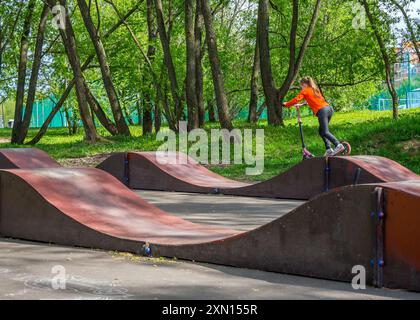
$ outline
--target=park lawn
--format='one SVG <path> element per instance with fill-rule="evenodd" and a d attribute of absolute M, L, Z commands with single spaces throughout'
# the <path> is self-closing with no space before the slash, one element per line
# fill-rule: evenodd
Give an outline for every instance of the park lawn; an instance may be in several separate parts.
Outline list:
<path fill-rule="evenodd" d="M 399 162 L 420 175 L 420 108 L 408 110 L 400 111 L 400 117 L 398 121 L 391 120 L 391 111 L 357 111 L 342 113 L 336 111 L 329 129 L 340 139 L 351 142 L 353 155 L 377 155 L 386 157 Z M 257 125 L 251 126 L 247 122 L 235 121 L 235 127 L 241 129 L 249 128 L 265 130 L 265 159 L 264 172 L 256 176 L 247 176 L 245 172 L 246 164 L 241 164 L 224 166 L 210 165 L 210 169 L 225 176 L 241 180 L 264 180 L 286 170 L 301 161 L 300 140 L 296 118 L 285 120 L 285 127 L 268 127 L 265 121 L 260 121 Z M 48 130 L 47 135 L 35 146 L 50 154 L 55 159 L 62 162 L 70 158 L 79 158 L 112 152 L 133 150 L 137 151 L 156 150 L 161 143 L 154 135 L 147 137 L 141 137 L 141 126 L 131 126 L 132 137 L 110 137 L 102 128 L 98 129 L 99 133 L 105 137 L 107 141 L 91 144 L 83 142 L 83 129 L 79 130 L 78 134 L 70 136 L 66 128 L 52 128 Z M 314 116 L 303 117 L 305 137 L 309 150 L 317 155 L 322 155 L 325 150 L 321 139 L 318 135 L 318 127 L 317 120 Z M 0 148 L 14 147 L 8 142 L 11 133 L 11 129 L 0 129 Z M 218 124 L 208 124 L 205 129 L 217 128 Z M 37 129 L 30 129 L 28 139 L 36 133 Z"/>

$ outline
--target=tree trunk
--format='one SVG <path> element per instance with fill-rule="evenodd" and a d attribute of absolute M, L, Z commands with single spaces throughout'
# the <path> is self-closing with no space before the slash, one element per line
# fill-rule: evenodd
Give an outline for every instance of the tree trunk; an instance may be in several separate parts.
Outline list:
<path fill-rule="evenodd" d="M 216 122 L 216 119 L 214 111 L 213 99 L 209 99 L 207 102 L 207 106 L 209 117 L 209 122 Z"/>
<path fill-rule="evenodd" d="M 142 135 L 144 136 L 152 134 L 153 130 L 152 114 L 150 108 L 149 110 L 150 104 L 150 100 L 146 100 L 147 106 L 146 105 L 143 107 L 142 128 L 143 130 Z"/>
<path fill-rule="evenodd" d="M 392 3 L 400 10 L 402 14 L 407 27 L 407 29 L 410 35 L 410 39 L 413 44 L 415 50 L 419 60 L 420 60 L 420 53 L 419 48 L 417 42 L 418 41 L 412 25 L 410 21 L 410 19 L 406 11 L 402 5 L 397 1 L 399 0 L 391 0 Z"/>
<path fill-rule="evenodd" d="M 198 117 L 199 127 L 203 127 L 205 122 L 205 109 L 203 91 L 203 75 L 202 62 L 203 56 L 202 43 L 202 39 L 203 19 L 201 7 L 201 0 L 196 0 L 196 12 L 194 29 L 195 47 L 195 59 L 196 77 L 195 81 L 196 87 L 196 96 L 198 111 Z"/>
<path fill-rule="evenodd" d="M 398 119 L 398 96 L 394 87 L 392 80 L 392 72 L 390 58 L 387 51 L 386 47 L 379 30 L 374 17 L 373 16 L 368 4 L 366 0 L 361 0 L 366 12 L 368 18 L 373 30 L 382 55 L 385 67 L 386 77 L 386 81 L 388 88 L 390 94 L 392 98 L 393 116 L 394 120 Z"/>
<path fill-rule="evenodd" d="M 99 30 L 97 30 L 91 18 L 89 8 L 84 0 L 77 0 L 82 17 L 86 28 L 90 36 L 92 42 L 94 46 L 99 63 L 104 85 L 116 125 L 119 134 L 130 136 L 130 131 L 124 117 L 114 84 L 113 83 L 109 66 L 107 62 L 106 53 L 99 35 Z"/>
<path fill-rule="evenodd" d="M 139 96 L 136 100 L 136 108 L 138 116 L 138 120 L 137 123 L 140 127 L 142 124 L 142 112 L 140 104 L 140 99 Z"/>
<path fill-rule="evenodd" d="M 75 84 L 75 79 L 73 78 L 69 83 L 66 88 L 59 100 L 46 119 L 44 123 L 41 127 L 38 132 L 32 140 L 27 143 L 28 144 L 33 145 L 39 142 L 42 137 L 44 136 L 47 131 L 49 125 L 56 114 L 60 109 L 66 100 L 72 89 Z M 103 37 L 104 38 L 108 37 L 123 24 L 124 21 L 135 12 L 138 10 L 139 2 L 123 16 L 117 23 L 113 25 Z M 94 54 L 90 54 L 81 67 L 82 71 L 86 70 L 87 68 L 93 60 L 95 56 Z"/>
<path fill-rule="evenodd" d="M 215 29 L 214 31 L 212 14 L 209 2 L 206 0 L 201 0 L 202 10 L 206 32 L 207 43 L 208 49 L 209 59 L 211 67 L 214 87 L 216 97 L 219 120 L 220 124 L 222 128 L 230 130 L 233 128 L 229 114 L 228 104 L 227 97 L 225 92 L 223 75 L 220 66 L 217 47 Z"/>
<path fill-rule="evenodd" d="M 155 105 L 154 113 L 154 117 L 155 133 L 158 133 L 160 131 L 161 127 L 161 123 L 162 119 L 161 115 L 161 111 L 157 103 Z"/>
<path fill-rule="evenodd" d="M 194 0 L 185 0 L 185 26 L 186 48 L 186 85 L 185 89 L 187 106 L 188 114 L 188 129 L 189 131 L 199 127 L 197 102 L 196 83 L 196 58 L 195 49 L 194 16 Z"/>
<path fill-rule="evenodd" d="M 44 4 L 42 11 L 38 28 L 33 61 L 31 74 L 28 91 L 27 101 L 25 111 L 18 138 L 16 142 L 17 143 L 22 145 L 27 135 L 32 115 L 33 105 L 35 100 L 35 96 L 38 79 L 39 70 L 41 65 L 42 53 L 42 49 L 44 41 L 45 29 L 49 12 L 49 8 L 47 4 Z"/>
<path fill-rule="evenodd" d="M 312 37 L 319 16 L 322 0 L 317 0 L 315 6 L 310 23 L 308 27 L 302 44 L 296 57 L 297 50 L 296 45 L 297 34 L 299 15 L 299 0 L 293 0 L 292 4 L 293 8 L 292 15 L 291 29 L 289 37 L 289 65 L 287 75 L 279 90 L 277 90 L 273 79 L 271 67 L 271 61 L 269 49 L 269 38 L 268 34 L 269 26 L 269 19 L 268 6 L 269 0 L 260 0 L 258 14 L 258 31 L 262 80 L 267 108 L 268 118 L 269 124 L 283 124 L 282 109 L 282 103 L 285 96 L 298 75 L 307 47 Z"/>
<path fill-rule="evenodd" d="M 278 99 L 280 103 L 280 110 L 282 110 L 282 101 L 287 92 L 294 81 L 297 74 L 296 65 L 296 40 L 298 24 L 299 12 L 299 0 L 292 0 L 292 17 L 291 28 L 289 38 L 289 63 L 288 70 L 286 78 L 278 92 Z M 277 112 L 278 116 L 282 119 L 282 113 Z M 276 111 L 280 111 L 277 108 Z"/>
<path fill-rule="evenodd" d="M 165 82 L 163 91 L 163 95 L 162 100 L 163 98 L 163 103 L 166 113 L 167 115 L 170 108 L 169 103 L 169 99 L 168 95 L 169 95 L 168 89 L 168 85 L 166 79 Z M 175 128 L 169 128 L 174 131 L 178 131 L 178 126 Z"/>
<path fill-rule="evenodd" d="M 0 21 L 0 80 L 2 77 L 2 73 L 3 57 L 4 47 L 5 47 L 3 43 L 4 43 L 4 39 L 3 28 L 1 20 Z"/>
<path fill-rule="evenodd" d="M 29 39 L 34 8 L 35 8 L 35 0 L 29 0 L 26 14 L 23 26 L 23 33 L 21 38 L 20 49 L 20 53 L 18 69 L 18 78 L 16 92 L 15 110 L 14 119 L 14 125 L 12 131 L 12 135 L 11 142 L 15 144 L 15 143 L 19 143 L 19 139 L 21 132 L 22 123 L 23 103 L 25 90 L 26 74 L 27 63 L 28 57 Z"/>
<path fill-rule="evenodd" d="M 98 100 L 96 99 L 87 85 L 85 81 L 84 80 L 87 101 L 91 109 L 98 119 L 99 121 L 106 130 L 113 136 L 118 134 L 118 132 L 117 128 L 112 121 L 110 121 L 100 105 Z"/>
<path fill-rule="evenodd" d="M 155 107 L 160 108 L 160 104 L 163 100 L 162 95 L 162 91 L 160 83 L 154 70 L 152 64 L 155 54 L 156 47 L 153 44 L 156 38 L 156 33 L 154 25 L 153 8 L 152 0 L 148 0 L 147 5 L 147 20 L 148 24 L 149 42 L 147 55 L 144 51 L 137 37 L 129 25 L 126 21 L 123 22 L 144 59 L 149 70 L 152 78 L 152 82 L 155 88 L 156 92 L 156 100 Z M 176 121 L 175 121 L 171 111 L 165 104 L 163 108 L 165 111 L 165 115 L 168 121 L 168 125 L 172 130 L 176 130 Z M 122 17 L 117 8 L 112 2 L 108 2 L 112 5 L 118 16 Z M 146 77 L 144 77 L 144 81 L 146 81 Z M 147 134 L 149 132 L 143 131 Z"/>
<path fill-rule="evenodd" d="M 66 118 L 68 130 L 69 135 L 73 134 L 72 133 L 72 128 L 71 130 L 72 124 L 70 117 L 70 114 L 68 108 L 64 108 L 64 111 Z"/>
<path fill-rule="evenodd" d="M 89 112 L 89 108 L 86 97 L 86 93 L 84 79 L 77 50 L 74 32 L 70 18 L 67 13 L 65 16 L 65 30 L 59 29 L 62 38 L 66 53 L 74 75 L 76 90 L 76 94 L 79 106 L 80 114 L 83 123 L 85 134 L 85 140 L 93 143 L 97 141 L 99 137 L 98 136 L 92 119 Z M 68 11 L 66 0 L 60 0 L 60 4 Z M 55 5 L 55 0 L 47 0 L 51 8 Z"/>
<path fill-rule="evenodd" d="M 273 125 L 278 125 L 282 124 L 282 119 L 275 110 L 281 108 L 281 102 L 278 98 L 276 87 L 272 73 L 270 52 L 269 45 L 269 15 L 268 10 L 269 0 L 259 0 L 258 13 L 257 29 L 259 44 L 260 64 L 262 84 L 267 108 L 268 124 Z"/>
<path fill-rule="evenodd" d="M 143 119 L 143 124 L 142 122 L 143 129 L 143 133 L 142 131 L 143 136 L 151 134 L 153 130 L 152 111 L 152 104 L 150 92 L 150 88 L 147 88 L 147 92 L 144 93 L 144 98 L 145 96 L 144 102 L 142 115 Z"/>
<path fill-rule="evenodd" d="M 155 44 L 157 37 L 157 33 L 155 23 L 155 18 L 153 12 L 153 0 L 147 0 L 147 16 L 148 38 L 148 44 L 147 57 L 149 58 L 150 62 L 153 62 L 155 57 L 156 49 Z"/>
<path fill-rule="evenodd" d="M 251 82 L 251 87 L 250 102 L 249 107 L 248 122 L 252 123 L 256 123 L 257 121 L 257 116 L 258 94 L 258 78 L 260 70 L 260 63 L 259 50 L 258 39 L 257 39 L 255 47 L 254 59 L 252 71 Z"/>
<path fill-rule="evenodd" d="M 175 106 L 175 110 L 177 122 L 180 119 L 183 113 L 183 109 L 182 102 L 179 95 L 179 88 L 174 65 L 171 53 L 169 39 L 166 31 L 165 22 L 163 16 L 163 9 L 161 0 L 154 0 L 157 22 L 157 26 L 162 47 L 164 55 L 164 59 L 168 74 L 169 79 L 171 86 L 171 91 Z"/>
<path fill-rule="evenodd" d="M 296 79 L 296 78 L 301 67 L 306 50 L 309 43 L 312 37 L 319 16 L 322 0 L 317 0 L 311 20 L 306 33 L 302 44 L 299 50 L 297 58 L 295 57 L 296 53 L 296 44 L 295 46 L 297 32 L 298 14 L 298 1 L 294 0 L 294 6 L 292 28 L 290 35 L 290 60 L 288 74 L 285 80 L 278 93 L 280 102 L 282 102 L 285 96 Z"/>
<path fill-rule="evenodd" d="M 157 37 L 155 25 L 155 20 L 153 12 L 153 0 L 147 0 L 147 16 L 148 38 L 148 42 L 147 57 L 150 63 L 149 69 L 152 70 L 152 81 L 154 82 L 155 75 L 151 64 L 154 59 L 156 51 L 154 44 Z M 150 87 L 148 92 L 145 95 L 145 103 L 143 107 L 143 130 L 142 135 L 148 135 L 153 132 L 152 111 L 151 106 Z M 157 105 L 155 102 L 155 106 Z"/>

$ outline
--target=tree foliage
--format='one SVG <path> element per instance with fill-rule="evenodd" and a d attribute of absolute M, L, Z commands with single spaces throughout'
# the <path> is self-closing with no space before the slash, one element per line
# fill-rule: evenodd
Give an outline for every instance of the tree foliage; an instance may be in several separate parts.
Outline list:
<path fill-rule="evenodd" d="M 258 68 L 254 68 L 257 37 L 258 7 L 266 2 L 269 21 L 267 30 L 272 77 L 280 100 L 289 98 L 297 92 L 297 81 L 301 76 L 310 75 L 317 80 L 325 96 L 338 109 L 347 110 L 365 105 L 368 97 L 383 88 L 385 77 L 385 67 L 382 54 L 368 19 L 365 28 L 354 28 L 355 6 L 359 1 L 347 0 L 320 0 L 319 15 L 313 20 L 318 1 L 314 0 L 211 0 L 206 2 L 209 6 L 214 39 L 208 41 L 208 21 L 202 20 L 201 38 L 197 40 L 196 18 L 202 11 L 201 0 L 100 0 L 58 1 L 51 3 L 65 5 L 74 31 L 77 51 L 83 71 L 85 86 L 106 118 L 120 129 L 115 134 L 129 134 L 123 123 L 118 121 L 120 112 L 128 124 L 148 124 L 147 133 L 161 129 L 159 116 L 172 128 L 177 129 L 177 121 L 195 117 L 189 124 L 190 129 L 204 124 L 203 111 L 217 110 L 223 127 L 230 127 L 230 121 L 243 110 L 247 110 L 250 103 L 252 80 L 254 75 L 254 107 L 260 110 L 267 105 L 267 92 Z M 22 39 L 30 0 L 2 0 L 0 4 L 0 102 L 16 100 Z M 53 14 L 49 13 L 42 49 L 35 99 L 54 97 L 58 101 L 72 82 L 74 73 L 59 31 L 52 24 Z M 418 38 L 420 28 L 412 10 L 413 0 L 366 0 L 373 13 L 377 27 L 389 55 L 390 63 L 396 62 L 395 49 L 401 39 L 409 41 Z M 35 55 L 36 39 L 44 1 L 33 0 L 35 4 L 31 14 L 24 90 L 25 104 Z M 82 88 L 76 86 L 64 97 L 62 106 L 75 125 L 80 124 L 80 96 L 75 93 Z M 299 60 L 299 49 L 307 42 L 299 67 L 289 84 L 286 80 L 290 75 L 290 62 Z M 92 101 L 88 101 L 90 112 L 98 126 L 98 109 L 94 112 Z M 311 21 L 315 23 L 310 39 L 306 39 Z M 159 33 L 150 38 L 150 22 Z M 85 4 L 89 8 L 81 14 L 79 4 Z M 399 29 L 393 27 L 398 20 L 403 27 Z M 104 56 L 100 57 L 98 51 L 102 44 Z M 291 41 L 295 43 L 295 53 L 291 52 Z M 280 117 L 281 111 L 276 105 L 275 113 Z M 156 117 L 154 125 L 150 122 L 154 113 Z M 148 5 L 153 7 L 153 11 L 147 11 Z M 87 24 L 90 20 L 92 24 L 90 31 Z M 19 141 L 23 143 L 26 132 Z M 217 48 L 210 45 L 217 41 Z M 271 124 L 282 124 L 274 120 Z M 145 116 L 149 122 L 142 121 Z M 218 66 L 213 63 L 218 59 Z M 199 65 L 201 72 L 196 72 Z"/>

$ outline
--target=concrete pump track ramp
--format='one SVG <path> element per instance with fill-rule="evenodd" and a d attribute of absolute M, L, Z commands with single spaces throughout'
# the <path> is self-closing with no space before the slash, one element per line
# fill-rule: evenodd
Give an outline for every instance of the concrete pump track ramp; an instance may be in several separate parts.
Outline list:
<path fill-rule="evenodd" d="M 205 193 L 219 193 L 227 195 L 307 200 L 317 195 L 335 188 L 348 185 L 389 182 L 412 180 L 420 180 L 419 176 L 396 162 L 386 158 L 374 156 L 355 156 L 349 157 L 315 158 L 301 162 L 285 172 L 265 181 L 253 184 L 240 182 L 225 178 L 207 169 L 192 158 L 182 153 L 170 153 L 167 159 L 171 163 L 167 164 L 159 163 L 156 152 L 127 152 L 123 153 L 115 153 L 101 163 L 96 167 L 111 174 L 130 188 L 135 189 Z M 61 166 L 46 153 L 36 148 L 24 148 L 20 149 L 0 149 L 0 169 L 12 169 L 17 168 L 24 169 L 58 167 Z"/>
<path fill-rule="evenodd" d="M 380 287 L 399 288 L 420 291 L 420 183 L 416 175 L 401 167 L 402 176 L 396 177 L 395 168 L 386 167 L 369 173 L 377 179 L 402 178 L 413 176 L 416 180 L 384 183 L 380 182 L 340 187 L 318 195 L 286 214 L 266 224 L 249 231 L 243 232 L 226 228 L 195 224 L 165 212 L 149 204 L 110 174 L 98 169 L 73 169 L 56 167 L 23 169 L 25 162 L 20 162 L 21 169 L 0 170 L 0 236 L 67 245 L 141 253 L 145 244 L 150 245 L 152 256 L 162 256 L 248 268 L 345 281 L 353 279 L 352 268 L 356 265 L 364 265 L 368 284 Z M 358 170 L 359 183 L 364 171 Z M 306 167 L 313 160 L 304 162 Z M 20 158 L 26 153 L 20 150 Z M 31 166 L 35 161 L 27 159 Z"/>
<path fill-rule="evenodd" d="M 349 157 L 315 158 L 301 162 L 285 172 L 265 181 L 253 184 L 239 182 L 225 178 L 207 169 L 199 164 L 193 159 L 182 153 L 170 153 L 168 158 L 169 164 L 163 164 L 158 161 L 156 152 L 130 152 L 126 153 L 115 153 L 101 163 L 97 167 L 113 175 L 128 186 L 134 189 L 206 193 L 219 193 L 229 195 L 276 198 L 301 199 L 305 200 L 337 187 L 355 184 L 376 183 L 412 180 L 420 179 L 419 176 L 396 162 L 386 158 L 374 156 L 355 156 Z"/>
<path fill-rule="evenodd" d="M 220 227 L 211 227 L 192 223 L 164 212 L 147 203 L 112 176 L 98 169 L 43 168 L 39 169 L 18 169 L 0 170 L 0 236 L 75 246 L 140 253 L 145 243 L 149 242 L 152 255 L 157 256 L 175 257 L 183 259 L 337 280 L 350 281 L 355 276 L 351 273 L 353 265 L 365 266 L 368 283 L 386 287 L 420 290 L 420 213 L 420 181 L 412 181 L 351 186 L 336 189 L 318 196 L 274 221 L 247 232 L 241 232 Z"/>
<path fill-rule="evenodd" d="M 34 148 L 11 148 L 9 149 L 5 148 L 0 150 L 0 169 L 18 169 L 23 168 L 27 169 L 40 168 L 48 168 L 61 167 L 61 165 L 42 150 Z"/>

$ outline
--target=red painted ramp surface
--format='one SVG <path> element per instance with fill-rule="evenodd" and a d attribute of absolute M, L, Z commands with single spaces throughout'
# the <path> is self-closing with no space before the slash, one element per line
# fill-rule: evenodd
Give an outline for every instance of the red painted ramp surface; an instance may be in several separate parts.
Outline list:
<path fill-rule="evenodd" d="M 42 150 L 34 148 L 2 148 L 0 151 L 0 169 L 14 169 L 21 168 L 28 169 L 39 168 L 43 168 L 60 167 L 61 165 Z"/>
<path fill-rule="evenodd" d="M 420 177 L 406 168 L 391 160 L 382 157 L 364 156 L 324 158 L 316 158 L 301 162 L 283 173 L 263 182 L 252 184 L 239 182 L 225 178 L 211 171 L 200 165 L 193 159 L 182 153 L 171 153 L 167 159 L 168 163 L 164 164 L 159 162 L 155 152 L 130 152 L 126 153 L 118 153 L 111 156 L 97 167 L 110 173 L 131 188 L 140 189 L 210 193 L 220 193 L 232 195 L 300 199 L 307 199 L 334 188 L 348 185 L 357 184 L 387 182 L 420 179 Z M 61 165 L 43 151 L 33 148 L 24 148 L 20 149 L 0 149 L 0 169 L 14 169 L 55 168 Z"/>
<path fill-rule="evenodd" d="M 156 152 L 130 152 L 126 153 L 115 153 L 96 167 L 111 174 L 126 184 L 131 188 L 138 189 L 144 189 L 168 191 L 200 192 L 203 193 L 217 193 L 218 189 L 223 188 L 234 188 L 250 185 L 246 183 L 243 183 L 228 179 L 213 172 L 198 163 L 192 158 L 182 153 L 170 153 L 166 159 L 169 163 L 165 164 L 160 164 L 156 157 Z"/>
<path fill-rule="evenodd" d="M 266 181 L 253 184 L 249 184 L 227 179 L 212 172 L 199 164 L 193 159 L 182 153 L 170 153 L 166 164 L 161 162 L 154 152 L 130 152 L 126 153 L 118 153 L 111 156 L 97 167 L 112 174 L 131 188 L 138 189 L 208 193 L 220 193 L 232 195 L 300 199 L 308 199 L 321 193 L 337 187 L 355 184 L 387 182 L 420 179 L 418 175 L 397 163 L 387 158 L 372 156 L 365 156 L 322 158 L 315 158 L 301 162 L 288 170 Z"/>
<path fill-rule="evenodd" d="M 356 178 L 358 184 L 366 183 L 389 182 L 413 180 L 420 180 L 420 176 L 394 161 L 384 157 L 357 155 L 359 156 L 343 157 L 337 157 L 329 158 L 331 172 L 330 174 L 333 185 L 332 187 L 352 184 Z M 357 178 L 357 173 L 360 168 L 360 173 Z"/>
<path fill-rule="evenodd" d="M 165 213 L 144 201 L 110 175 L 98 169 L 75 169 L 52 168 L 28 170 L 0 170 L 0 235 L 10 237 L 62 244 L 139 253 L 143 245 L 147 240 L 154 256 L 165 256 L 242 267 L 347 281 L 353 279 L 352 266 L 363 265 L 366 269 L 368 283 L 383 286 L 420 290 L 420 222 L 420 181 L 401 182 L 342 187 L 320 195 L 272 222 L 250 231 L 244 232 L 195 224 Z"/>
<path fill-rule="evenodd" d="M 123 185 L 112 176 L 97 169 L 77 169 L 58 168 L 54 169 L 15 170 L 3 171 L 1 177 L 3 202 L 14 204 L 17 208 L 8 210 L 2 216 L 2 232 L 19 228 L 20 221 L 13 216 L 22 216 L 33 205 L 40 204 L 39 213 L 45 213 L 49 210 L 43 210 L 43 206 L 50 206 L 56 209 L 60 214 L 54 217 L 33 219 L 29 216 L 25 217 L 35 224 L 42 224 L 28 231 L 35 235 L 35 241 L 38 234 L 42 236 L 44 228 L 51 228 L 56 223 L 66 219 L 73 224 L 77 223 L 108 236 L 140 241 L 152 241 L 156 243 L 167 243 L 174 240 L 174 244 L 193 243 L 197 241 L 212 240 L 225 237 L 236 233 L 231 230 L 206 227 L 194 224 L 164 212 L 148 203 Z M 57 235 L 64 233 L 64 229 L 58 228 Z"/>

